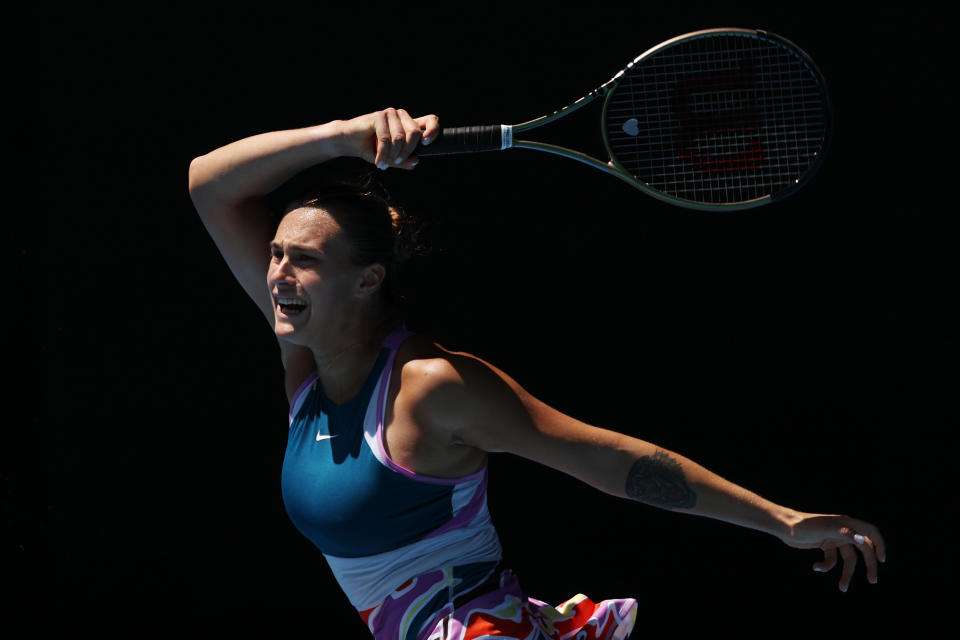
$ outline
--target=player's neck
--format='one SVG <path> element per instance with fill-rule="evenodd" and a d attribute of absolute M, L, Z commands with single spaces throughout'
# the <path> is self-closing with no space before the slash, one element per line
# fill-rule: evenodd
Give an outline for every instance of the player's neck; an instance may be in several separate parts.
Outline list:
<path fill-rule="evenodd" d="M 346 402 L 361 390 L 378 356 L 382 343 L 392 329 L 391 321 L 377 317 L 359 321 L 344 329 L 331 344 L 325 347 L 314 347 L 313 352 L 317 367 L 318 376 L 328 399 L 337 404 Z"/>

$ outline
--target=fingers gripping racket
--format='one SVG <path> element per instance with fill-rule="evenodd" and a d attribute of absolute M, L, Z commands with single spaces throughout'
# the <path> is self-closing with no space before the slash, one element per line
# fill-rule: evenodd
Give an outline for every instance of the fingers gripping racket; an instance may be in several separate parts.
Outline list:
<path fill-rule="evenodd" d="M 709 210 L 734 210 L 759 206 L 785 198 L 806 183 L 821 165 L 831 135 L 832 115 L 825 81 L 811 58 L 792 43 L 769 32 L 746 29 L 711 29 L 677 36 L 643 53 L 603 85 L 563 109 L 521 124 L 447 128 L 427 147 L 420 145 L 414 153 L 424 156 L 524 148 L 556 154 L 579 161 L 620 178 L 656 198 L 678 206 Z M 519 138 L 526 132 L 555 121 L 602 97 L 603 103 L 601 122 L 603 141 L 610 158 L 609 163 L 568 148 Z"/>

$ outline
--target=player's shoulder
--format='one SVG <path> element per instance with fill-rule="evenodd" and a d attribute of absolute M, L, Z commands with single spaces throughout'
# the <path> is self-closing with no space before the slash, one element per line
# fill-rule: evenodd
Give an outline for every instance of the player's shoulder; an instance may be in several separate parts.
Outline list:
<path fill-rule="evenodd" d="M 479 357 L 470 353 L 450 350 L 426 338 L 417 336 L 407 340 L 398 353 L 402 389 L 407 400 L 416 403 L 422 410 L 443 415 L 492 410 L 496 405 L 513 395 L 513 381 L 502 372 Z"/>
<path fill-rule="evenodd" d="M 452 351 L 445 348 L 427 336 L 415 335 L 405 341 L 398 351 L 397 360 L 402 376 L 402 384 L 413 386 L 426 391 L 434 390 L 445 385 L 463 385 L 472 372 L 482 361 L 470 354 Z"/>

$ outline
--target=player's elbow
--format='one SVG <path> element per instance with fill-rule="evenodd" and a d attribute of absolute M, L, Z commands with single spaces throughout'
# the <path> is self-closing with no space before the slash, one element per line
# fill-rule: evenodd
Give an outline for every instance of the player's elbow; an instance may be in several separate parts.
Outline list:
<path fill-rule="evenodd" d="M 191 161 L 188 170 L 188 191 L 191 199 L 198 213 L 204 218 L 210 217 L 211 212 L 221 209 L 224 205 L 223 193 L 218 193 L 218 185 L 210 165 L 205 156 L 198 156 Z"/>
<path fill-rule="evenodd" d="M 198 191 L 200 191 L 206 182 L 203 176 L 203 156 L 199 156 L 192 159 L 188 168 L 188 190 L 192 197 L 195 197 Z"/>
<path fill-rule="evenodd" d="M 583 446 L 579 459 L 579 466 L 582 470 L 578 477 L 591 486 L 605 493 L 618 497 L 625 497 L 625 484 L 624 479 L 633 459 L 621 444 L 616 436 L 621 435 L 610 432 L 610 436 L 603 443 L 591 443 Z"/>

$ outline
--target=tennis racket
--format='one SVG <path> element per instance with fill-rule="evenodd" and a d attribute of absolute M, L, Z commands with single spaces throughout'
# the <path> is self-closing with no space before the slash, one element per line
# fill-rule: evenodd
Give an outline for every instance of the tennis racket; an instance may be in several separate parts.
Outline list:
<path fill-rule="evenodd" d="M 824 78 L 810 57 L 787 39 L 765 31 L 735 28 L 701 30 L 672 38 L 646 51 L 598 88 L 562 109 L 521 124 L 445 128 L 429 146 L 419 146 L 414 154 L 425 156 L 523 148 L 560 155 L 586 164 L 621 179 L 656 198 L 674 205 L 703 210 L 735 210 L 755 207 L 783 199 L 808 182 L 822 164 L 832 131 L 831 106 Z M 555 121 L 602 97 L 601 133 L 610 163 L 572 149 L 519 138 L 529 131 Z"/>

